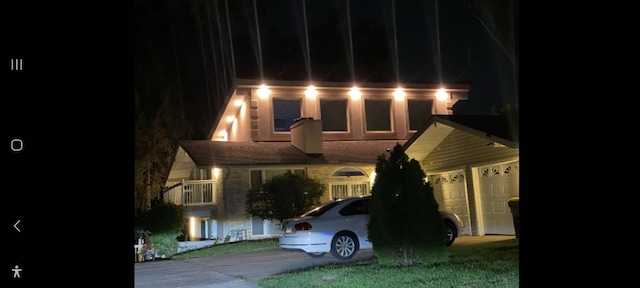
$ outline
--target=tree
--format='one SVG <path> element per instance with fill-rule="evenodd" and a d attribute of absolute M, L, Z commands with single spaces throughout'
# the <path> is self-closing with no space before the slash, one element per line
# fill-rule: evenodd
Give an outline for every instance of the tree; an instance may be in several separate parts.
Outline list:
<path fill-rule="evenodd" d="M 388 159 L 383 155 L 378 156 L 376 167 L 376 179 L 372 189 L 370 216 L 368 227 L 368 236 L 373 245 L 373 250 L 380 264 L 389 265 L 435 264 L 448 260 L 448 253 L 446 249 L 446 228 L 438 209 L 438 204 L 433 195 L 433 189 L 428 182 L 424 181 L 426 175 L 417 160 L 413 159 L 409 160 L 401 145 L 397 144 L 391 152 Z"/>
<path fill-rule="evenodd" d="M 177 141 L 186 135 L 189 130 L 182 128 L 186 121 L 171 109 L 169 102 L 169 96 L 166 92 L 161 98 L 161 103 L 156 112 L 150 116 L 141 113 L 135 118 L 134 145 L 135 152 L 134 165 L 134 171 L 135 175 L 134 179 L 135 203 L 136 213 L 142 211 L 150 209 L 152 200 L 161 197 L 160 193 L 164 187 L 165 182 L 172 164 L 173 159 L 177 146 Z"/>
<path fill-rule="evenodd" d="M 175 59 L 176 55 L 169 42 L 163 39 L 172 39 L 168 29 L 169 23 L 163 20 L 168 9 L 163 2 L 144 0 L 135 0 L 135 7 L 136 18 L 134 31 L 135 35 L 134 80 L 134 110 L 135 114 L 134 147 L 134 204 L 136 215 L 151 209 L 153 199 L 159 198 L 172 163 L 178 140 L 188 138 L 193 134 L 193 127 L 188 118 L 189 113 L 185 113 L 186 108 L 183 102 L 178 72 L 173 62 L 167 60 Z"/>
<path fill-rule="evenodd" d="M 264 219 L 276 219 L 282 221 L 285 219 L 301 215 L 316 206 L 320 204 L 320 198 L 324 193 L 326 185 L 314 179 L 288 172 L 284 174 L 275 176 L 268 181 L 257 187 L 252 188 L 248 192 L 246 202 L 246 210 L 249 214 L 260 217 Z"/>

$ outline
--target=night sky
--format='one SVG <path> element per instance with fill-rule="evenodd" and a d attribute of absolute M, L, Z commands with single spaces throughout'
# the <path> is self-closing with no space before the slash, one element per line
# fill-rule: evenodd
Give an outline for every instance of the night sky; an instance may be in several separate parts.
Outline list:
<path fill-rule="evenodd" d="M 234 78 L 308 81 L 422 83 L 471 83 L 469 100 L 458 102 L 454 107 L 454 114 L 491 114 L 493 109 L 518 102 L 518 72 L 469 7 L 475 2 L 468 0 L 424 1 L 358 0 L 342 1 L 255 0 L 236 0 L 191 1 L 177 0 L 155 1 L 137 0 L 136 5 L 136 67 L 137 108 L 142 111 L 154 108 L 164 91 L 171 91 L 171 102 L 190 114 L 195 130 L 194 138 L 202 137 L 216 118 L 216 111 L 222 108 L 221 96 L 233 89 Z"/>

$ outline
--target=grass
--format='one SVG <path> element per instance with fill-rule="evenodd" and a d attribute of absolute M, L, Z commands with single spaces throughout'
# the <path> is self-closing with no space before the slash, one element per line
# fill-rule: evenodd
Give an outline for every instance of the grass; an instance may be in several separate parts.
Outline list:
<path fill-rule="evenodd" d="M 237 253 L 260 250 L 279 248 L 279 243 L 277 238 L 272 239 L 254 240 L 223 244 L 219 244 L 194 250 L 192 250 L 173 255 L 170 259 L 181 260 L 185 260 L 189 259 L 213 256 L 217 256 Z"/>
<path fill-rule="evenodd" d="M 490 243 L 475 246 L 453 247 L 449 248 L 450 255 L 449 262 L 433 266 L 418 265 L 403 267 L 391 267 L 378 265 L 376 259 L 318 267 L 274 276 L 261 280 L 257 283 L 259 287 L 374 287 L 391 287 L 395 288 L 404 287 L 519 287 L 519 241 L 513 240 Z"/>
<path fill-rule="evenodd" d="M 411 287 L 519 287 L 519 243 L 517 239 L 466 246 L 453 246 L 449 248 L 449 262 L 433 266 L 419 265 L 403 267 L 390 267 L 379 265 L 375 259 L 327 265 L 276 275 L 259 281 L 257 285 L 264 288 L 275 287 L 346 287 L 350 288 L 359 287 L 390 287 L 394 288 Z M 188 259 L 268 249 L 279 248 L 278 239 L 267 239 L 217 245 L 174 255 L 170 259 Z"/>

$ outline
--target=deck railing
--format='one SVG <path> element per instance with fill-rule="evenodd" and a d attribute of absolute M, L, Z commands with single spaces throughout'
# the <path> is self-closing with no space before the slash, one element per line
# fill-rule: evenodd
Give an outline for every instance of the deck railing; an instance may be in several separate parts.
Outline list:
<path fill-rule="evenodd" d="M 163 199 L 166 201 L 181 205 L 189 206 L 206 205 L 216 204 L 215 189 L 215 180 L 188 180 L 180 182 L 180 185 L 176 185 L 170 189 L 164 192 Z"/>

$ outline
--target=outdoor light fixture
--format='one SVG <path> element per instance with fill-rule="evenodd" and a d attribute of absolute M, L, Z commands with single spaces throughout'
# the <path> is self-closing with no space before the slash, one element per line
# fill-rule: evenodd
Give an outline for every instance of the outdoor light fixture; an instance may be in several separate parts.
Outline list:
<path fill-rule="evenodd" d="M 263 83 L 257 91 L 258 96 L 262 99 L 266 99 L 269 95 L 270 93 L 270 89 L 269 91 L 268 87 L 264 84 Z"/>
<path fill-rule="evenodd" d="M 190 233 L 191 239 L 195 239 L 196 233 L 196 221 L 194 217 L 190 217 L 189 219 Z"/>
<path fill-rule="evenodd" d="M 356 100 L 360 99 L 361 93 L 359 89 L 360 88 L 353 86 L 355 87 L 352 87 L 349 93 L 349 94 L 353 100 Z"/>
<path fill-rule="evenodd" d="M 397 88 L 396 88 L 393 94 L 396 100 L 402 100 L 406 94 L 401 87 Z"/>
<path fill-rule="evenodd" d="M 443 101 L 447 99 L 448 94 L 446 93 L 444 88 L 440 88 L 436 94 L 436 98 L 440 101 Z"/>
<path fill-rule="evenodd" d="M 305 94 L 307 97 L 312 98 L 316 97 L 318 94 L 317 90 L 316 90 L 315 86 L 311 85 L 306 89 Z"/>
<path fill-rule="evenodd" d="M 370 180 L 370 184 L 372 187 L 375 183 L 376 176 L 376 172 L 374 171 L 370 173 L 370 177 L 369 182 Z"/>

